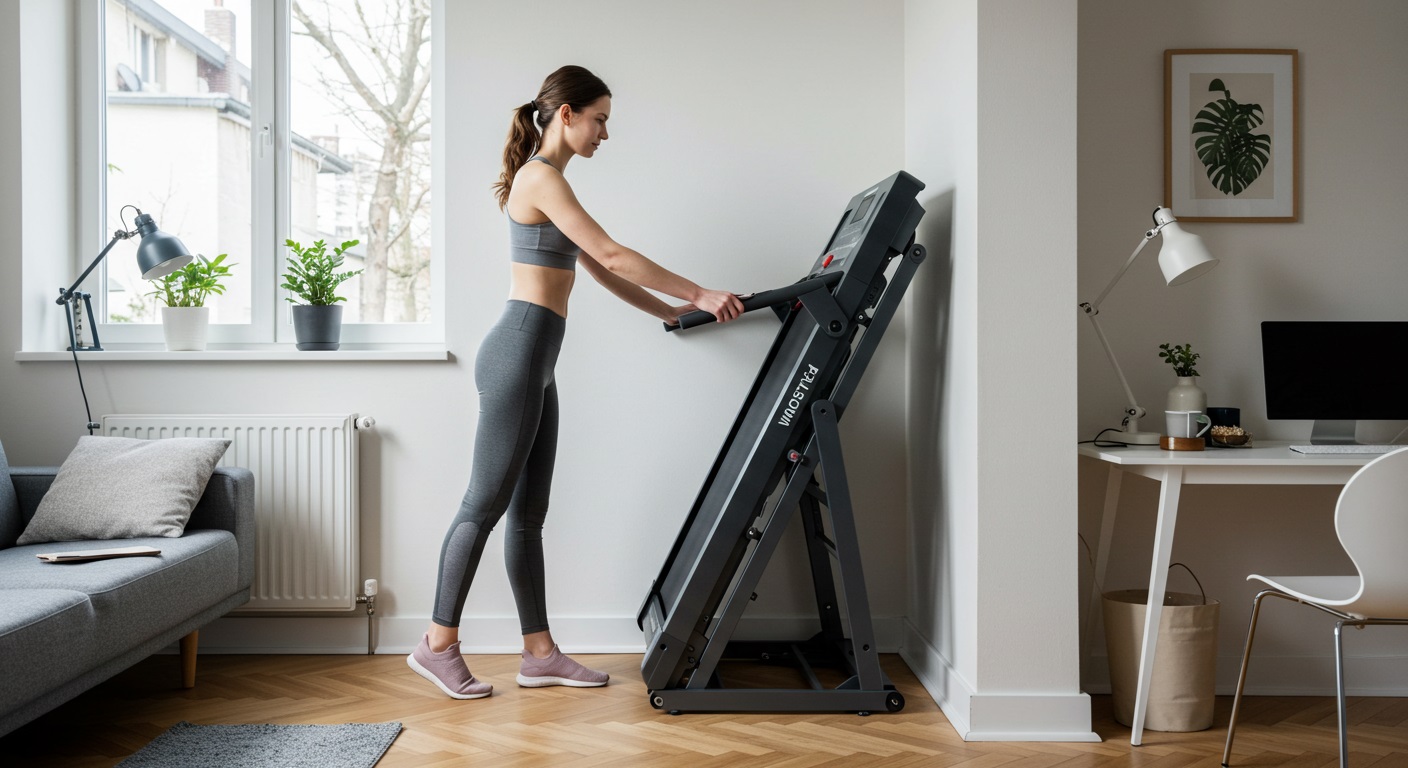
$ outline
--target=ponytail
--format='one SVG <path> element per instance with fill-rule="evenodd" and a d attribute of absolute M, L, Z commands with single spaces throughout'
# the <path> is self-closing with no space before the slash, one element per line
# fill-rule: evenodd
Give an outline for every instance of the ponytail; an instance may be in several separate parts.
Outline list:
<path fill-rule="evenodd" d="M 503 155 L 503 167 L 498 182 L 492 186 L 501 211 L 506 207 L 515 174 L 541 147 L 544 133 L 562 105 L 567 104 L 575 114 L 599 98 L 611 96 L 611 92 L 604 82 L 583 67 L 569 65 L 560 68 L 546 78 L 536 99 L 515 109 Z"/>
<path fill-rule="evenodd" d="M 527 161 L 541 145 L 541 135 L 534 123 L 535 102 L 529 102 L 515 110 L 503 155 L 503 168 L 498 182 L 493 187 L 500 210 L 505 208 L 511 189 L 514 175 Z"/>

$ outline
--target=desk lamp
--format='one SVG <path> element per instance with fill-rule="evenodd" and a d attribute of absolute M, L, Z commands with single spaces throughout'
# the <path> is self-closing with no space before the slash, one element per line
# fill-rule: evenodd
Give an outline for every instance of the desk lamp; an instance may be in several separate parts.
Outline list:
<path fill-rule="evenodd" d="M 120 211 L 130 207 L 137 212 L 133 230 L 118 229 L 100 253 L 68 289 L 60 288 L 57 303 L 65 307 L 70 344 L 69 349 L 73 355 L 88 418 L 87 428 L 90 434 L 99 426 L 92 420 L 78 365 L 77 351 L 102 351 L 92 310 L 91 294 L 76 290 L 106 256 L 118 241 L 141 235 L 136 254 L 143 279 L 149 280 L 165 276 L 184 266 L 192 260 L 192 256 L 179 239 L 160 230 L 151 216 L 130 205 L 124 207 Z M 93 345 L 81 346 L 76 334 L 75 304 L 81 299 L 92 329 Z"/>
<path fill-rule="evenodd" d="M 1108 358 L 1118 376 L 1129 404 L 1124 410 L 1122 440 L 1126 445 L 1156 447 L 1159 442 L 1159 432 L 1140 432 L 1139 420 L 1147 414 L 1146 410 L 1137 404 L 1130 386 L 1098 321 L 1099 308 L 1109 293 L 1150 241 L 1161 234 L 1165 240 L 1157 260 L 1168 286 L 1180 285 L 1204 274 L 1216 265 L 1218 260 L 1210 254 L 1199 237 L 1183 230 L 1170 209 L 1160 206 L 1155 209 L 1152 215 L 1154 226 L 1145 232 L 1144 237 L 1124 264 L 1095 299 L 1090 302 L 1082 302 L 1079 306 L 1090 320 Z"/>
<path fill-rule="evenodd" d="M 118 229 L 103 250 L 69 288 L 60 290 L 57 302 L 65 307 L 71 351 L 102 351 L 92 313 L 91 294 L 78 292 L 77 288 L 99 264 L 118 241 L 141 235 L 136 255 L 143 279 L 149 280 L 162 277 L 184 266 L 192 260 L 192 256 L 179 239 L 158 229 L 151 215 L 142 212 L 134 206 L 129 206 L 137 211 L 133 230 Z M 92 325 L 93 341 L 92 346 L 81 346 L 76 338 L 74 305 L 80 298 L 84 303 L 84 310 Z"/>

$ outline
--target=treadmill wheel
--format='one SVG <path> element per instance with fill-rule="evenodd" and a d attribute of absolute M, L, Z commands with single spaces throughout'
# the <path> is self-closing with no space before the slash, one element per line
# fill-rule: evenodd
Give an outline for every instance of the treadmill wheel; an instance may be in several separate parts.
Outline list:
<path fill-rule="evenodd" d="M 659 709 L 663 707 L 664 702 L 663 698 L 657 695 L 652 695 L 650 699 L 651 706 L 656 709 Z"/>
<path fill-rule="evenodd" d="M 886 699 L 886 707 L 891 712 L 897 712 L 903 709 L 904 705 L 904 698 L 899 692 L 890 692 Z"/>

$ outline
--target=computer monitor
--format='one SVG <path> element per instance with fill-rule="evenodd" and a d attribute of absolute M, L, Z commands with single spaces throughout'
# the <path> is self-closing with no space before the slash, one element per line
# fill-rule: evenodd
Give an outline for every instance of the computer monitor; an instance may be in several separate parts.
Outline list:
<path fill-rule="evenodd" d="M 1261 324 L 1263 362 L 1268 419 L 1314 419 L 1311 442 L 1317 444 L 1354 443 L 1357 420 L 1408 420 L 1408 384 L 1400 373 L 1404 368 L 1402 357 L 1408 350 L 1408 321 L 1266 321 Z"/>

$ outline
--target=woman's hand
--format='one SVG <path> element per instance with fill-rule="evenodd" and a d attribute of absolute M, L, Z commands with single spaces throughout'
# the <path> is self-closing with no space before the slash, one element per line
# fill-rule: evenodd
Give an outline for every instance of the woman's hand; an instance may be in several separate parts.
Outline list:
<path fill-rule="evenodd" d="M 662 319 L 668 324 L 674 326 L 679 325 L 679 318 L 684 314 L 695 311 L 698 309 L 694 304 L 686 304 L 684 305 L 672 307 L 667 310 L 667 316 Z"/>
<path fill-rule="evenodd" d="M 743 304 L 734 294 L 724 291 L 701 289 L 699 296 L 693 301 L 693 306 L 714 315 L 718 322 L 723 323 L 737 318 L 743 311 Z"/>

